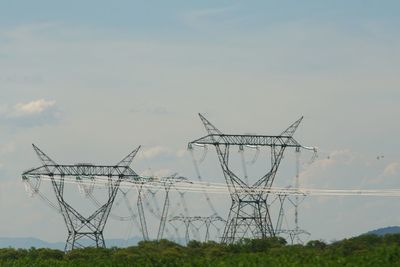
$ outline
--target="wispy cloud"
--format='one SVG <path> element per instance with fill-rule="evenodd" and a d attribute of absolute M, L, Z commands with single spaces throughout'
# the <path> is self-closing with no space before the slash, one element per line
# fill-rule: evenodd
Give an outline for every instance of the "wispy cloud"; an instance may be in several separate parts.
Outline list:
<path fill-rule="evenodd" d="M 8 142 L 10 143 L 0 144 L 0 170 L 3 169 L 4 165 L 4 160 L 3 156 L 11 153 L 15 151 L 15 143 L 13 142 Z"/>
<path fill-rule="evenodd" d="M 10 40 L 17 40 L 22 41 L 27 39 L 31 39 L 38 36 L 38 34 L 49 31 L 50 30 L 55 29 L 57 25 L 53 23 L 30 23 L 32 24 L 27 24 L 19 25 L 15 27 L 11 28 L 0 28 L 0 33 L 2 37 L 7 39 Z"/>
<path fill-rule="evenodd" d="M 167 156 L 171 155 L 171 150 L 165 147 L 161 146 L 153 146 L 155 147 L 144 148 L 138 156 L 139 158 L 150 159 L 151 159 L 162 156 Z"/>
<path fill-rule="evenodd" d="M 234 11 L 239 10 L 234 6 L 229 6 L 225 7 L 218 7 L 202 9 L 193 10 L 186 13 L 182 15 L 182 19 L 184 23 L 192 27 L 197 28 L 207 28 L 210 26 L 220 25 L 233 22 L 237 20 L 237 16 L 233 16 Z"/>
<path fill-rule="evenodd" d="M 18 103 L 11 107 L 4 105 L 0 107 L 0 121 L 9 125 L 24 127 L 29 127 L 38 126 L 46 124 L 50 124 L 55 123 L 59 121 L 61 117 L 61 113 L 56 105 L 56 101 L 52 100 L 39 99 L 28 102 L 22 102 Z"/>
<path fill-rule="evenodd" d="M 43 99 L 38 99 L 40 100 L 33 101 L 26 103 L 19 103 L 15 105 L 14 110 L 15 112 L 15 116 L 27 116 L 39 114 L 50 108 L 55 106 L 56 102 L 54 101 L 47 101 Z"/>
<path fill-rule="evenodd" d="M 129 112 L 134 113 L 139 113 L 152 115 L 161 116 L 167 115 L 171 115 L 171 113 L 166 106 L 157 106 L 157 107 L 153 107 L 144 109 L 138 108 L 136 107 L 129 110 Z"/>
<path fill-rule="evenodd" d="M 171 169 L 165 168 L 160 168 L 162 169 L 151 170 L 153 169 L 148 169 L 142 172 L 141 175 L 144 176 L 164 177 L 171 175 L 174 173 Z"/>
<path fill-rule="evenodd" d="M 2 144 L 0 146 L 0 155 L 2 155 L 10 153 L 14 151 L 15 151 L 15 144 L 12 142 L 4 144 Z"/>
<path fill-rule="evenodd" d="M 176 152 L 176 157 L 178 158 L 182 158 L 186 156 L 187 156 L 188 150 L 186 149 L 181 149 Z"/>
<path fill-rule="evenodd" d="M 395 164 L 386 166 L 386 168 L 383 166 L 384 162 L 380 161 L 374 157 L 370 157 L 353 151 L 349 149 L 341 149 L 330 152 L 328 156 L 322 157 L 310 165 L 306 167 L 304 171 L 300 173 L 300 179 L 303 186 L 310 187 L 335 188 L 360 188 L 374 186 L 376 187 L 377 181 L 382 181 L 382 172 L 393 174 L 400 171 L 400 167 Z M 379 184 L 382 186 L 385 184 L 381 183 Z"/>
<path fill-rule="evenodd" d="M 398 162 L 392 162 L 387 165 L 384 170 L 383 173 L 385 176 L 394 176 L 399 174 L 400 172 L 400 163 Z"/>
<path fill-rule="evenodd" d="M 152 146 L 154 147 L 150 147 L 142 149 L 140 153 L 137 155 L 138 159 L 150 160 L 153 159 L 173 159 L 182 158 L 186 156 L 187 156 L 187 151 L 184 149 L 175 150 L 164 146 Z"/>

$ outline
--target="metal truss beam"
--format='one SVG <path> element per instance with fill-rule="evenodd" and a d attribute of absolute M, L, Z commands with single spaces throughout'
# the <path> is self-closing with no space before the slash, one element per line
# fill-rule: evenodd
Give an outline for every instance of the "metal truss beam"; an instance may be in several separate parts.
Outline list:
<path fill-rule="evenodd" d="M 215 134 L 211 134 L 196 140 L 190 143 L 202 144 L 219 145 L 235 145 L 240 146 L 238 145 L 259 146 L 278 146 L 295 147 L 299 147 L 300 145 L 294 138 L 287 136 L 273 136 L 251 135 L 239 135 L 223 134 L 219 135 Z"/>

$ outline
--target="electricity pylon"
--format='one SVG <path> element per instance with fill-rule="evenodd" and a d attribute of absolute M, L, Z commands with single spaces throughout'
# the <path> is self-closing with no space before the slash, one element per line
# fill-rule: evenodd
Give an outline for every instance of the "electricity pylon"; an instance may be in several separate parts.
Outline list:
<path fill-rule="evenodd" d="M 192 226 L 192 232 L 200 238 L 200 237 L 199 233 L 201 228 L 205 227 L 205 231 L 204 238 L 200 241 L 208 242 L 210 239 L 210 229 L 212 225 L 215 228 L 219 234 L 220 230 L 216 224 L 218 222 L 225 222 L 225 220 L 221 218 L 221 217 L 217 215 L 207 216 L 187 216 L 179 215 L 181 216 L 176 216 L 172 217 L 169 221 L 170 223 L 176 221 L 182 222 L 184 224 L 185 228 L 185 241 L 187 245 L 191 239 L 190 236 L 189 230 Z"/>
<path fill-rule="evenodd" d="M 157 240 L 161 240 L 163 237 L 167 220 L 170 203 L 170 199 L 169 194 L 171 187 L 173 187 L 176 183 L 185 182 L 189 182 L 187 178 L 181 176 L 177 176 L 177 173 L 167 177 L 163 177 L 159 182 L 163 185 L 165 193 L 164 202 L 161 216 L 160 221 L 160 223 L 157 236 Z"/>
<path fill-rule="evenodd" d="M 271 187 L 274 181 L 279 166 L 286 148 L 301 148 L 313 150 L 313 148 L 304 147 L 293 138 L 293 136 L 303 118 L 297 120 L 278 136 L 255 135 L 245 134 L 246 135 L 225 134 L 220 131 L 203 116 L 199 114 L 201 120 L 209 135 L 200 138 L 189 143 L 187 147 L 191 148 L 193 144 L 202 145 L 212 145 L 215 147 L 225 180 L 229 190 L 232 202 L 225 228 L 221 241 L 223 243 L 233 243 L 245 237 L 259 238 L 263 238 L 276 235 L 271 216 L 269 205 L 267 201 L 269 195 L 268 191 Z M 235 174 L 230 167 L 229 162 L 230 148 L 233 146 L 269 147 L 271 154 L 271 166 L 267 173 L 256 181 L 254 184 L 250 184 Z"/>
<path fill-rule="evenodd" d="M 129 166 L 140 148 L 140 146 L 115 165 L 98 165 L 86 164 L 64 165 L 58 164 L 54 161 L 37 147 L 33 145 L 35 151 L 43 165 L 25 172 L 21 175 L 23 180 L 38 180 L 45 178 L 50 180 L 62 215 L 68 231 L 68 236 L 65 247 L 65 251 L 85 247 L 82 243 L 82 239 L 90 239 L 95 247 L 105 247 L 103 232 L 105 226 L 121 182 L 124 181 L 138 181 L 142 178 Z M 84 216 L 69 204 L 64 197 L 64 185 L 65 179 L 72 179 L 105 179 L 108 191 L 107 200 L 89 216 Z"/>

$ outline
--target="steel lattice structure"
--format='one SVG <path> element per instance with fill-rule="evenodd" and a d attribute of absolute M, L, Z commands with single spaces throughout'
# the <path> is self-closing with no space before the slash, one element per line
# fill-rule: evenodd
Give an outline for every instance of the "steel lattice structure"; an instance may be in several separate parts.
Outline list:
<path fill-rule="evenodd" d="M 160 220 L 160 223 L 157 236 L 157 240 L 159 240 L 163 238 L 165 227 L 167 220 L 170 203 L 170 199 L 169 194 L 171 188 L 175 183 L 184 182 L 188 182 L 188 179 L 184 177 L 178 176 L 176 175 L 178 174 L 173 174 L 172 176 L 168 177 L 164 177 L 164 178 L 160 180 L 160 182 L 164 187 L 165 195 L 162 212 Z"/>
<path fill-rule="evenodd" d="M 116 165 L 100 165 L 84 164 L 66 165 L 58 164 L 54 161 L 37 147 L 33 145 L 35 151 L 43 165 L 27 171 L 22 174 L 22 179 L 26 181 L 39 180 L 43 177 L 50 178 L 53 190 L 68 231 L 68 236 L 65 247 L 66 251 L 85 246 L 78 241 L 86 238 L 92 240 L 95 247 L 105 247 L 103 232 L 105 226 L 120 185 L 121 181 L 139 181 L 144 178 L 140 176 L 129 166 L 140 148 L 140 146 L 133 151 Z M 108 193 L 106 202 L 99 207 L 90 215 L 85 217 L 68 203 L 64 198 L 64 179 L 68 177 L 74 177 L 77 179 L 94 179 L 98 177 L 106 178 Z"/>
<path fill-rule="evenodd" d="M 257 135 L 243 135 L 225 134 L 220 131 L 203 116 L 199 114 L 201 120 L 209 135 L 200 138 L 189 143 L 187 147 L 191 148 L 193 144 L 202 145 L 212 145 L 215 147 L 225 180 L 229 190 L 232 202 L 228 217 L 222 238 L 222 243 L 233 243 L 245 237 L 250 236 L 256 238 L 263 238 L 276 235 L 276 231 L 271 219 L 269 205 L 267 201 L 269 194 L 267 190 L 271 188 L 284 153 L 286 148 L 303 148 L 313 150 L 313 148 L 304 147 L 292 137 L 304 117 L 297 120 L 279 135 L 275 136 Z M 271 167 L 266 174 L 257 180 L 254 184 L 250 184 L 237 176 L 230 168 L 229 162 L 230 148 L 233 146 L 269 147 L 271 152 Z"/>
<path fill-rule="evenodd" d="M 205 235 L 203 239 L 200 241 L 208 242 L 210 239 L 210 230 L 211 226 L 215 226 L 213 227 L 217 229 L 217 233 L 221 230 L 217 227 L 216 223 L 219 222 L 225 222 L 225 220 L 219 216 L 218 215 L 206 216 L 187 216 L 179 215 L 181 216 L 176 216 L 172 217 L 169 221 L 170 223 L 178 221 L 178 222 L 182 222 L 185 227 L 185 239 L 186 245 L 191 240 L 190 235 L 189 229 L 192 227 L 196 230 L 197 235 L 200 229 L 200 228 L 205 227 Z"/>

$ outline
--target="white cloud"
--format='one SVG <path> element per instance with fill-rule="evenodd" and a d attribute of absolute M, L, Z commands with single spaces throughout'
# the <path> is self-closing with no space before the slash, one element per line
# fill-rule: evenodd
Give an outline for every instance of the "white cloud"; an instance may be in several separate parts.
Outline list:
<path fill-rule="evenodd" d="M 153 169 L 148 169 L 142 172 L 141 173 L 142 176 L 148 176 L 161 177 L 165 177 L 170 175 L 174 173 L 171 169 L 165 168 L 160 168 L 162 169 L 151 170 Z"/>
<path fill-rule="evenodd" d="M 11 142 L 4 144 L 0 144 L 0 156 L 2 156 L 6 155 L 15 151 L 15 144 L 12 142 Z M 3 169 L 4 165 L 4 159 L 2 158 L 0 158 L 0 169 Z"/>
<path fill-rule="evenodd" d="M 61 117 L 61 113 L 56 104 L 56 101 L 52 100 L 39 99 L 28 102 L 22 102 L 15 104 L 12 108 L 8 105 L 3 105 L 0 109 L 0 121 L 7 125 L 23 127 L 29 127 L 36 126 L 53 123 L 59 121 Z"/>
<path fill-rule="evenodd" d="M 187 149 L 181 149 L 176 152 L 176 157 L 181 158 L 185 157 L 187 154 Z"/>
<path fill-rule="evenodd" d="M 376 181 L 381 181 L 382 179 L 381 175 L 382 169 L 381 163 L 372 157 L 361 154 L 348 149 L 340 149 L 331 152 L 328 156 L 322 157 L 304 169 L 300 174 L 301 183 L 306 187 L 317 187 L 334 189 L 335 188 L 361 188 L 376 185 Z"/>
<path fill-rule="evenodd" d="M 235 6 L 226 6 L 228 7 L 211 8 L 199 9 L 190 11 L 182 15 L 182 20 L 188 25 L 195 28 L 214 27 L 217 25 L 221 26 L 221 24 L 226 23 L 230 23 L 234 22 L 238 19 L 233 12 L 239 9 Z"/>
<path fill-rule="evenodd" d="M 393 163 L 388 164 L 385 168 L 383 172 L 384 175 L 387 176 L 394 176 L 399 174 L 400 172 L 400 163 L 396 162 L 391 162 Z"/>
<path fill-rule="evenodd" d="M 2 155 L 13 152 L 14 150 L 15 152 L 15 144 L 13 142 L 9 142 L 11 143 L 8 143 L 0 145 L 0 155 Z"/>
<path fill-rule="evenodd" d="M 185 149 L 174 150 L 170 148 L 163 146 L 152 146 L 154 147 L 149 147 L 142 149 L 139 153 L 137 157 L 141 159 L 147 160 L 161 157 L 172 158 L 182 158 L 186 156 L 187 156 L 187 150 Z"/>
<path fill-rule="evenodd" d="M 144 108 L 140 108 L 136 107 L 129 109 L 129 112 L 134 113 L 138 113 L 154 115 L 169 115 L 172 113 L 164 106 L 156 106 L 158 107 Z"/>
<path fill-rule="evenodd" d="M 28 115 L 39 114 L 43 112 L 47 109 L 51 107 L 55 106 L 56 102 L 54 101 L 48 101 L 44 99 L 41 99 L 33 101 L 26 103 L 19 103 L 15 105 L 14 110 L 16 116 L 23 116 Z"/>
<path fill-rule="evenodd" d="M 160 156 L 165 155 L 169 155 L 171 154 L 171 150 L 165 147 L 161 146 L 153 146 L 155 147 L 144 148 L 138 156 L 139 158 L 150 159 Z"/>
<path fill-rule="evenodd" d="M 346 149 L 341 149 L 343 150 L 336 150 L 331 152 L 328 156 L 321 158 L 318 159 L 314 162 L 300 174 L 300 176 L 310 178 L 316 176 L 316 174 L 320 173 L 327 170 L 328 169 L 338 165 L 343 165 L 341 164 L 349 165 L 353 161 L 355 156 L 350 150 Z"/>
<path fill-rule="evenodd" d="M 190 21 L 196 21 L 211 17 L 218 16 L 219 16 L 225 13 L 229 9 L 225 8 L 209 8 L 205 9 L 201 9 L 192 11 L 185 14 L 184 17 L 185 18 Z"/>
<path fill-rule="evenodd" d="M 11 29 L 0 29 L 0 33 L 2 33 L 4 37 L 14 40 L 24 41 L 28 39 L 34 38 L 39 33 L 44 32 L 50 29 L 54 29 L 57 25 L 53 23 L 32 23 L 34 24 L 30 24 L 20 25 Z"/>

